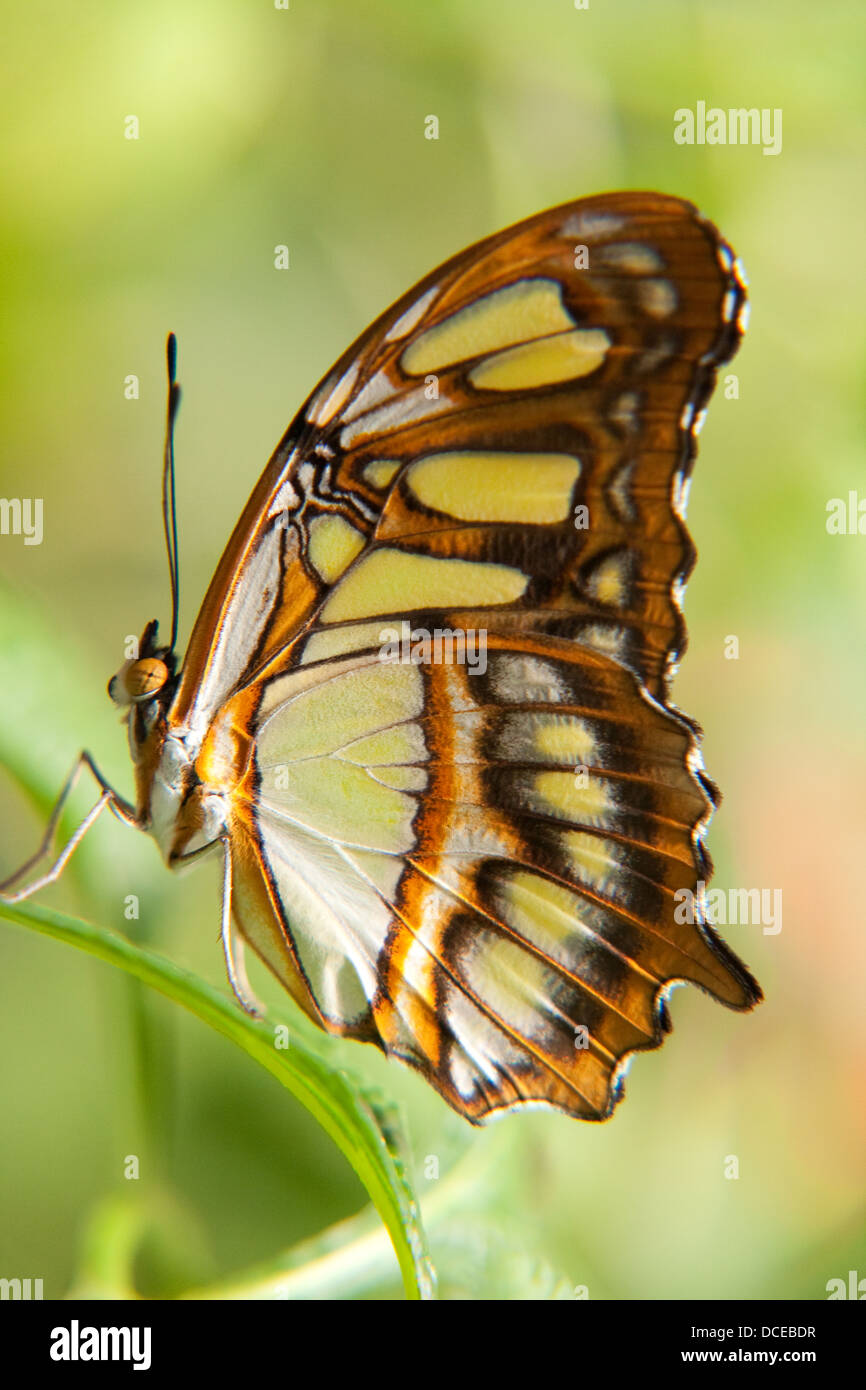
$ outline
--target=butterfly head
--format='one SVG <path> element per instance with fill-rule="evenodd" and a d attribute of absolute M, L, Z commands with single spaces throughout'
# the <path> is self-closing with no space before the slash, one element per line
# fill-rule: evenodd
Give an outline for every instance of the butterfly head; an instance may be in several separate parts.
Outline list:
<path fill-rule="evenodd" d="M 108 683 L 108 693 L 113 702 L 120 707 L 155 705 L 163 707 L 173 684 L 175 660 L 173 652 L 157 644 L 158 623 L 153 619 L 145 628 L 140 641 L 137 657 L 126 661 Z"/>
<path fill-rule="evenodd" d="M 146 625 L 138 645 L 138 655 L 126 661 L 108 683 L 108 693 L 113 702 L 123 710 L 123 721 L 127 726 L 129 748 L 135 772 L 137 823 L 145 828 L 150 824 L 153 778 L 165 743 L 168 724 L 167 711 L 177 685 L 175 654 L 171 649 L 158 643 L 158 623 L 154 620 Z"/>

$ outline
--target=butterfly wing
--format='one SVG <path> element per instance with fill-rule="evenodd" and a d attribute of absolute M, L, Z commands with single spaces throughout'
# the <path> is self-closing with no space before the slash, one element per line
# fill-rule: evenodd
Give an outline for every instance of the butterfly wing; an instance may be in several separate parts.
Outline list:
<path fill-rule="evenodd" d="M 383 314 L 347 351 L 297 415 L 259 480 L 224 552 L 193 630 L 174 709 L 177 722 L 206 723 L 225 700 L 313 621 L 335 580 L 368 541 L 415 527 L 418 505 L 400 509 L 392 495 L 402 467 L 436 452 L 484 451 L 492 456 L 472 495 L 477 498 L 491 474 L 500 478 L 486 489 L 485 535 L 490 531 L 491 495 L 504 494 L 505 514 L 498 518 L 500 545 L 522 544 L 533 576 L 532 598 L 544 589 L 536 620 L 542 630 L 616 647 L 653 695 L 664 695 L 666 676 L 685 639 L 677 597 L 695 556 L 681 519 L 697 435 L 718 365 L 734 354 L 741 335 L 746 298 L 741 273 L 730 249 L 690 203 L 653 193 L 619 193 L 567 203 L 480 242 L 431 273 Z M 508 511 L 508 497 L 525 497 L 519 463 L 536 472 L 539 453 L 576 460 L 580 471 L 572 505 L 587 507 L 567 544 L 520 528 L 526 518 L 563 522 L 555 461 L 548 464 L 544 487 L 557 495 L 532 513 Z M 454 518 L 423 506 L 423 495 L 443 484 L 435 463 L 416 471 L 427 545 L 453 546 Z M 471 516 L 460 516 L 464 547 L 472 546 Z M 519 624 L 526 624 L 526 605 L 521 595 Z M 379 525 L 391 499 L 386 529 Z"/>
<path fill-rule="evenodd" d="M 455 1107 L 475 1122 L 506 1106 L 541 1101 L 589 1119 L 610 1113 L 626 1056 L 661 1041 L 670 982 L 690 979 L 734 1007 L 748 1008 L 759 996 L 754 980 L 702 921 L 700 885 L 710 870 L 701 842 L 714 791 L 701 772 L 694 725 L 667 705 L 668 678 L 685 640 L 678 597 L 695 555 L 682 520 L 697 428 L 719 364 L 738 346 L 745 292 L 732 252 L 689 204 L 654 194 L 620 194 L 568 204 L 486 240 L 436 270 L 371 327 L 314 393 L 278 448 L 237 527 L 198 619 L 176 701 L 178 720 L 244 728 L 251 758 L 230 799 L 235 914 L 241 931 L 312 1016 L 329 1030 L 369 1040 L 418 1067 Z M 448 655 L 419 649 L 406 661 L 407 633 L 451 633 Z M 471 631 L 477 645 L 454 658 L 459 634 Z"/>

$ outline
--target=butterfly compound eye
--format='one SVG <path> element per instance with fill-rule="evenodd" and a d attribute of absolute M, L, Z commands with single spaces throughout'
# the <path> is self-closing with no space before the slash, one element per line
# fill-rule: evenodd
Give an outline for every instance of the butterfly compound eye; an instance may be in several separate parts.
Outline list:
<path fill-rule="evenodd" d="M 168 667 L 160 658 L 150 657 L 126 663 L 108 684 L 108 694 L 117 705 L 142 702 L 152 697 L 165 685 L 169 675 Z"/>

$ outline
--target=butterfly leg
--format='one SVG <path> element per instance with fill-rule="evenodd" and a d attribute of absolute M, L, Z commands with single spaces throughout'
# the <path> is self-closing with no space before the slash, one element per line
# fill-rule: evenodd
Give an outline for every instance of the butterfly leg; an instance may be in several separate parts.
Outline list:
<path fill-rule="evenodd" d="M 221 936 L 228 978 L 237 1001 L 246 1012 L 254 1017 L 263 1016 L 265 1009 L 253 991 L 246 973 L 244 943 L 235 930 L 232 915 L 232 874 L 230 841 L 228 836 L 222 836 L 221 840 L 224 856 L 224 866 L 221 921 Z"/>
<path fill-rule="evenodd" d="M 38 849 L 22 866 L 0 884 L 0 898 L 8 902 L 22 901 L 59 878 L 71 856 L 91 826 L 107 805 L 121 821 L 138 826 L 138 819 L 134 807 L 117 793 L 107 782 L 87 751 L 82 751 L 76 760 L 56 801 Z M 14 888 L 15 884 L 29 873 L 50 851 L 62 812 L 83 768 L 90 770 L 101 790 L 98 801 L 77 827 L 55 861 L 46 872 L 22 888 Z"/>

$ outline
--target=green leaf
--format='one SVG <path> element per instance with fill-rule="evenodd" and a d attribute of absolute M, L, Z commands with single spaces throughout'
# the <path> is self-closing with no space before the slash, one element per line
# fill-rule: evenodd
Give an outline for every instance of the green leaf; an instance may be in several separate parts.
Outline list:
<path fill-rule="evenodd" d="M 225 995 L 158 954 L 105 929 L 31 903 L 13 905 L 0 901 L 0 916 L 69 944 L 121 969 L 175 1001 L 236 1044 L 276 1078 L 309 1110 L 344 1154 L 361 1180 L 387 1229 L 398 1261 L 407 1298 L 422 1299 L 435 1297 L 434 1277 L 420 1220 L 418 1204 L 404 1164 L 390 1135 L 394 1120 L 391 1111 L 383 1128 L 379 1099 L 342 1071 L 334 1071 L 295 1036 L 286 1050 L 275 1047 L 274 1022 L 249 1018 Z"/>

